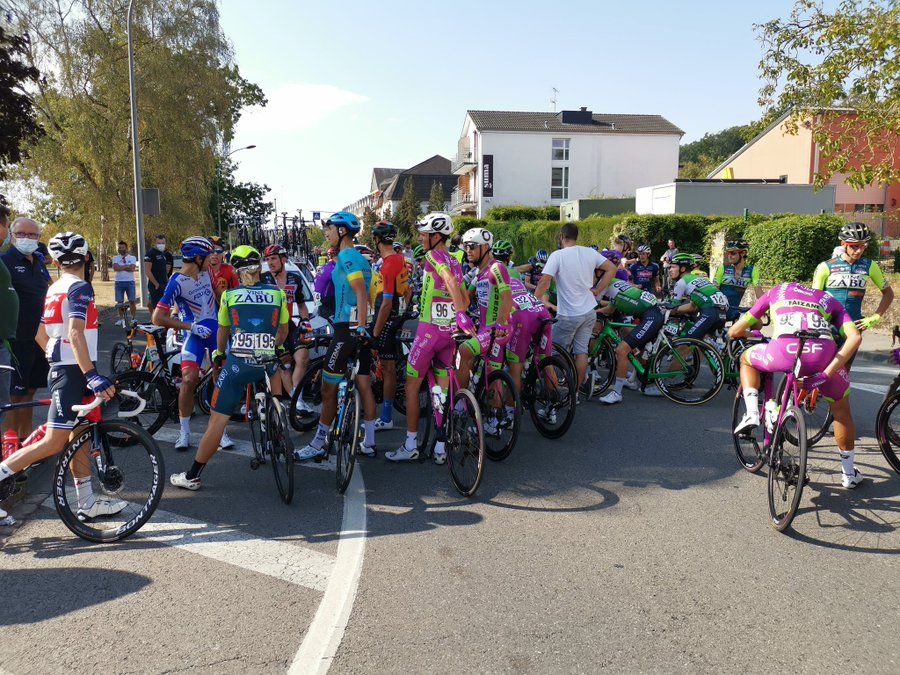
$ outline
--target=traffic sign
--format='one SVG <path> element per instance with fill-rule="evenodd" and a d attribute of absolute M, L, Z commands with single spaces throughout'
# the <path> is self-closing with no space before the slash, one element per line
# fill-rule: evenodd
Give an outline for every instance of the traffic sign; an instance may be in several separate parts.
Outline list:
<path fill-rule="evenodd" d="M 317 211 L 314 211 L 313 214 L 313 219 L 314 221 L 319 220 L 321 220 L 321 213 Z"/>

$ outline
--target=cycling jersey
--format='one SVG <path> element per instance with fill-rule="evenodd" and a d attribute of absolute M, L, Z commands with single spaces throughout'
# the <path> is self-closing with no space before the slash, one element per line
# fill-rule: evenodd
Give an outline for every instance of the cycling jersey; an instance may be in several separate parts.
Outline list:
<path fill-rule="evenodd" d="M 540 333 L 541 339 L 537 341 L 536 348 L 541 356 L 549 356 L 552 350 L 552 323 L 543 319 L 550 319 L 550 314 L 546 307 L 529 291 L 525 287 L 520 279 L 510 279 L 510 288 L 513 298 L 513 312 L 509 320 L 510 325 L 511 337 L 507 347 L 507 359 L 511 362 L 521 363 L 526 359 L 528 350 L 531 344 L 535 342 L 536 336 Z"/>
<path fill-rule="evenodd" d="M 162 308 L 167 314 L 177 303 L 180 319 L 186 323 L 203 322 L 205 326 L 210 323 L 214 325 L 216 318 L 216 309 L 211 276 L 209 272 L 201 272 L 196 280 L 189 276 L 179 273 L 174 274 L 169 280 L 157 307 Z"/>
<path fill-rule="evenodd" d="M 298 314 L 300 311 L 300 306 L 303 301 L 302 297 L 303 291 L 303 280 L 300 273 L 292 270 L 285 270 L 285 283 L 283 287 L 279 284 L 275 275 L 271 272 L 267 272 L 261 276 L 261 283 L 274 286 L 283 289 L 286 299 L 289 315 L 293 317 L 293 308 L 296 303 Z"/>
<path fill-rule="evenodd" d="M 760 280 L 759 269 L 752 265 L 746 265 L 738 272 L 735 265 L 728 264 L 718 266 L 714 275 L 713 282 L 727 298 L 730 307 L 738 307 L 746 290 L 749 285 L 758 285 Z"/>
<path fill-rule="evenodd" d="M 511 279 L 521 279 L 522 277 L 521 273 L 517 270 L 515 266 L 510 263 L 506 266 L 509 275 Z"/>
<path fill-rule="evenodd" d="M 833 325 L 842 331 L 844 324 L 854 321 L 842 304 L 831 295 L 823 291 L 809 288 L 795 282 L 777 285 L 762 296 L 745 315 L 751 325 L 758 323 L 767 312 L 771 315 L 773 328 L 773 338 L 778 338 L 802 330 L 825 331 Z M 833 339 L 830 333 L 824 339 Z"/>
<path fill-rule="evenodd" d="M 640 317 L 649 309 L 657 305 L 657 298 L 652 294 L 626 281 L 615 279 L 603 293 L 603 297 L 608 300 L 615 309 L 626 315 Z"/>
<path fill-rule="evenodd" d="M 99 317 L 94 298 L 92 285 L 72 273 L 65 273 L 49 287 L 44 304 L 44 312 L 41 319 L 49 339 L 45 351 L 50 366 L 71 365 L 77 364 L 68 334 L 70 319 L 79 319 L 85 322 L 84 334 L 88 349 L 89 357 L 92 362 L 97 361 L 98 321 Z"/>
<path fill-rule="evenodd" d="M 699 310 L 711 308 L 725 310 L 729 307 L 727 297 L 711 282 L 705 276 L 701 276 L 695 273 L 689 273 L 680 278 L 674 287 L 673 294 L 674 300 L 679 301 L 687 297 Z"/>
<path fill-rule="evenodd" d="M 660 269 L 658 264 L 654 262 L 650 262 L 646 265 L 636 262 L 629 266 L 628 270 L 631 277 L 631 282 L 645 291 L 652 292 L 653 290 L 654 280 L 660 275 Z"/>
<path fill-rule="evenodd" d="M 357 279 L 363 279 L 367 295 L 370 287 L 372 274 L 370 265 L 358 250 L 351 247 L 343 249 L 339 252 L 335 266 L 332 272 L 332 280 L 335 291 L 335 323 L 365 323 L 365 317 L 359 319 L 357 313 L 357 297 L 351 286 L 351 282 Z"/>
<path fill-rule="evenodd" d="M 437 325 L 448 328 L 455 324 L 455 310 L 451 296 L 443 278 L 439 275 L 444 271 L 449 271 L 457 285 L 461 285 L 463 277 L 461 265 L 447 250 L 436 250 L 432 249 L 427 252 L 424 259 L 421 297 L 420 302 L 420 322 Z"/>
<path fill-rule="evenodd" d="M 854 320 L 862 319 L 862 303 L 865 293 L 867 280 L 871 280 L 879 290 L 883 290 L 888 284 L 879 266 L 876 262 L 863 258 L 854 263 L 849 263 L 841 257 L 836 257 L 819 264 L 815 271 L 812 284 L 813 289 L 826 291 L 843 305 Z"/>
<path fill-rule="evenodd" d="M 327 318 L 333 316 L 335 299 L 334 294 L 334 287 L 331 276 L 335 265 L 334 261 L 329 261 L 322 266 L 317 275 L 314 282 L 314 286 L 315 300 L 319 307 L 319 311 L 320 315 Z"/>
<path fill-rule="evenodd" d="M 409 288 L 409 271 L 404 257 L 398 253 L 394 253 L 380 260 L 373 271 L 370 292 L 370 302 L 376 317 L 384 300 L 388 300 L 391 304 L 391 316 L 395 316 L 404 310 L 405 297 Z"/>
<path fill-rule="evenodd" d="M 226 290 L 238 287 L 239 283 L 239 278 L 234 267 L 229 264 L 221 263 L 217 269 L 210 268 L 209 271 L 213 281 L 213 285 L 216 291 L 219 295 Z"/>
<path fill-rule="evenodd" d="M 483 270 L 478 271 L 477 276 L 472 284 L 470 284 L 470 289 L 474 286 L 480 315 L 480 325 L 482 329 L 493 325 L 499 320 L 502 304 L 502 295 L 504 291 L 510 290 L 510 278 L 506 266 L 501 263 L 494 261 Z"/>

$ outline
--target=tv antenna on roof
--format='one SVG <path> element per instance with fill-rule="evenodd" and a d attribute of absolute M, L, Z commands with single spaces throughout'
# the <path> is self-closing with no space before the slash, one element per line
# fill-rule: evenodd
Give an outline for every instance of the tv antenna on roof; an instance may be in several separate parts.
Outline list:
<path fill-rule="evenodd" d="M 552 108 L 552 112 L 556 112 L 557 110 L 558 95 L 559 91 L 557 88 L 553 87 L 552 90 L 553 94 L 550 101 Z"/>

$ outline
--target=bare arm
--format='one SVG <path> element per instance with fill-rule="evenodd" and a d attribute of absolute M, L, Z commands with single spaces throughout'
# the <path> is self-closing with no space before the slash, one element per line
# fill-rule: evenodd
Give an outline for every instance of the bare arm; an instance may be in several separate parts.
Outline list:
<path fill-rule="evenodd" d="M 829 364 L 824 370 L 824 374 L 830 377 L 846 365 L 856 352 L 860 345 L 862 340 L 861 334 L 854 323 L 848 322 L 842 327 L 845 333 L 846 339 L 843 345 Z"/>
<path fill-rule="evenodd" d="M 449 269 L 445 269 L 440 272 L 440 276 L 444 282 L 450 294 L 457 312 L 465 312 L 468 306 L 465 295 L 459 282 L 454 278 Z"/>
<path fill-rule="evenodd" d="M 553 279 L 552 275 L 543 274 L 537 286 L 534 291 L 534 295 L 543 302 L 546 307 L 551 307 L 547 293 L 549 289 L 550 284 Z"/>
<path fill-rule="evenodd" d="M 501 292 L 501 308 L 499 318 L 499 323 L 504 324 L 508 324 L 509 318 L 512 312 L 513 302 L 511 290 L 508 287 Z"/>
<path fill-rule="evenodd" d="M 158 306 L 154 310 L 152 317 L 152 322 L 154 325 L 177 330 L 190 330 L 191 325 L 181 321 L 169 314 L 168 310 Z"/>
<path fill-rule="evenodd" d="M 882 315 L 885 313 L 892 303 L 894 299 L 894 293 L 891 286 L 887 285 L 882 290 L 882 296 L 876 312 L 877 314 Z"/>
<path fill-rule="evenodd" d="M 217 349 L 220 353 L 225 354 L 230 335 L 230 327 L 219 324 L 216 337 L 217 339 Z"/>
<path fill-rule="evenodd" d="M 282 346 L 284 343 L 287 337 L 289 329 L 289 323 L 279 325 L 275 338 L 275 343 L 277 347 Z"/>
<path fill-rule="evenodd" d="M 591 289 L 596 297 L 601 296 L 606 289 L 611 283 L 615 276 L 617 268 L 611 261 L 607 260 L 596 269 L 602 270 L 604 273 L 596 285 Z"/>
<path fill-rule="evenodd" d="M 45 351 L 49 338 L 47 334 L 46 329 L 44 324 L 39 324 L 37 332 L 35 338 L 35 340 L 41 348 L 41 349 Z"/>

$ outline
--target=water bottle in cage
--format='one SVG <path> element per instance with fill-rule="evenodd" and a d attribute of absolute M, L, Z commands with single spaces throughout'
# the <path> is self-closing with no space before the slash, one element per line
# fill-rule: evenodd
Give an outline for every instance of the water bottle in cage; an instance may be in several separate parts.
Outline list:
<path fill-rule="evenodd" d="M 446 396 L 443 390 L 440 386 L 436 384 L 431 389 L 433 404 L 436 410 L 442 410 L 446 400 Z"/>

